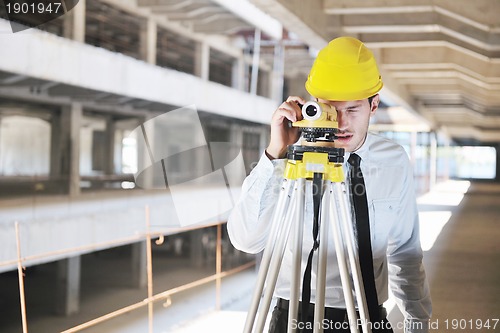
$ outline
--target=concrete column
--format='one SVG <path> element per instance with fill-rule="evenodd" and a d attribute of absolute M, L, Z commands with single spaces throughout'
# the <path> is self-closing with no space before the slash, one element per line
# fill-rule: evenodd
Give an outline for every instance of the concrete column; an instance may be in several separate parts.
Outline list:
<path fill-rule="evenodd" d="M 200 42 L 196 44 L 195 61 L 195 75 L 203 79 L 208 81 L 209 75 L 210 51 L 209 44 Z"/>
<path fill-rule="evenodd" d="M 243 56 L 241 56 L 234 61 L 232 71 L 232 88 L 234 88 L 241 91 L 245 91 L 245 65 Z"/>
<path fill-rule="evenodd" d="M 257 94 L 258 94 L 264 97 L 270 97 L 271 91 L 271 79 L 272 73 L 267 71 L 261 70 L 258 79 L 258 85 Z"/>
<path fill-rule="evenodd" d="M 273 69 L 270 76 L 270 87 L 271 85 L 270 97 L 275 101 L 280 104 L 282 103 L 284 98 L 283 94 L 284 78 L 285 49 L 281 42 L 275 45 L 274 54 Z"/>
<path fill-rule="evenodd" d="M 240 124 L 231 124 L 229 128 L 230 130 L 230 142 L 238 147 L 242 147 L 243 145 L 243 132 Z"/>
<path fill-rule="evenodd" d="M 51 163 L 54 164 L 54 171 L 60 171 L 61 174 L 67 178 L 68 193 L 72 196 L 80 194 L 80 131 L 83 112 L 82 107 L 80 103 L 73 103 L 72 105 L 63 107 L 62 110 L 59 131 L 61 161 L 60 170 L 55 165 L 57 165 L 54 156 L 56 156 L 60 153 L 55 153 L 51 158 Z M 52 140 L 53 145 L 57 139 L 57 134 L 53 134 Z"/>
<path fill-rule="evenodd" d="M 259 142 L 260 147 L 260 151 L 261 155 L 265 150 L 269 144 L 270 140 L 270 132 L 268 128 L 266 127 L 261 127 L 260 130 L 260 144 Z"/>
<path fill-rule="evenodd" d="M 254 95 L 256 95 L 257 94 L 259 74 L 260 52 L 261 34 L 261 30 L 257 28 L 255 31 L 254 36 L 253 54 L 252 63 L 252 67 L 250 87 L 250 93 Z"/>
<path fill-rule="evenodd" d="M 141 130 L 138 134 L 138 150 L 137 154 L 138 164 L 138 170 L 144 170 L 141 175 L 141 186 L 146 189 L 152 189 L 154 186 L 154 168 L 150 168 L 145 170 L 145 166 L 149 166 L 153 163 L 151 159 L 150 152 L 145 144 L 140 143 L 146 141 Z M 143 129 L 146 131 L 149 146 L 152 152 L 154 151 L 155 137 L 155 128 L 152 126 Z M 140 126 L 153 117 L 148 116 L 139 120 L 138 126 Z"/>
<path fill-rule="evenodd" d="M 63 37 L 74 40 L 83 43 L 85 42 L 85 34 L 86 0 L 79 0 L 78 4 L 70 11 L 63 16 L 64 20 L 63 25 Z"/>
<path fill-rule="evenodd" d="M 104 172 L 109 175 L 114 173 L 114 162 L 115 140 L 115 121 L 112 116 L 106 117 L 106 130 L 105 128 L 106 133 L 105 137 L 106 143 L 106 154 L 104 164 Z"/>
<path fill-rule="evenodd" d="M 60 260 L 57 265 L 56 292 L 56 306 L 55 310 L 57 314 L 67 316 L 74 314 L 79 312 L 80 294 L 80 279 L 81 257 L 79 256 L 78 256 Z"/>
<path fill-rule="evenodd" d="M 416 162 L 417 141 L 418 132 L 417 132 L 414 131 L 410 133 L 411 138 L 410 149 L 410 161 L 413 167 L 414 168 L 415 168 Z"/>
<path fill-rule="evenodd" d="M 191 261 L 194 267 L 202 267 L 204 262 L 203 239 L 204 229 L 197 229 L 190 232 L 190 255 Z"/>
<path fill-rule="evenodd" d="M 205 154 L 198 153 L 194 158 L 193 162 L 196 167 L 196 171 L 206 170 L 208 164 L 213 171 L 213 164 L 211 159 L 207 159 Z M 191 133 L 193 142 L 204 142 L 208 145 L 210 145 L 209 138 L 204 132 L 211 130 L 207 128 L 203 128 L 203 131 L 196 131 L 196 133 Z M 200 184 L 205 186 L 203 178 L 199 178 L 191 180 L 192 184 Z M 190 131 L 192 127 L 191 125 L 187 125 L 185 130 Z M 213 152 L 210 148 L 208 154 L 213 154 Z M 200 120 L 203 125 L 203 117 Z M 213 159 L 214 154 L 212 158 Z"/>
<path fill-rule="evenodd" d="M 144 288 L 147 284 L 147 253 L 146 242 L 142 241 L 131 245 L 131 287 Z"/>
<path fill-rule="evenodd" d="M 56 193 L 64 194 L 68 194 L 68 182 L 69 158 L 70 160 L 69 151 L 69 130 L 63 126 L 63 119 L 69 115 L 63 116 L 64 113 L 69 113 L 69 110 L 63 110 L 60 114 L 54 113 L 50 123 L 51 127 L 50 150 L 50 169 L 49 173 L 51 178 L 51 182 L 57 187 Z"/>
<path fill-rule="evenodd" d="M 70 158 L 69 181 L 69 192 L 70 196 L 80 194 L 80 131 L 82 119 L 83 114 L 82 105 L 78 103 L 74 103 L 71 110 L 70 125 L 70 152 L 71 160 Z"/>
<path fill-rule="evenodd" d="M 116 174 L 122 173 L 123 162 L 122 157 L 123 144 L 124 134 L 124 130 L 120 128 L 119 129 L 115 121 L 115 147 L 113 155 L 114 155 L 113 160 L 113 166 L 114 168 L 113 173 Z"/>
<path fill-rule="evenodd" d="M 62 156 L 63 142 L 61 126 L 61 116 L 58 114 L 53 114 L 51 121 L 51 129 L 50 158 L 50 176 L 54 178 L 58 178 L 62 176 Z"/>
<path fill-rule="evenodd" d="M 430 155 L 429 158 L 430 162 L 429 177 L 429 189 L 433 189 L 436 183 L 437 177 L 437 142 L 436 133 L 434 132 L 429 132 Z"/>
<path fill-rule="evenodd" d="M 140 36 L 140 58 L 148 63 L 154 65 L 156 64 L 157 44 L 157 23 L 153 19 L 149 18 L 145 20 L 141 27 Z"/>

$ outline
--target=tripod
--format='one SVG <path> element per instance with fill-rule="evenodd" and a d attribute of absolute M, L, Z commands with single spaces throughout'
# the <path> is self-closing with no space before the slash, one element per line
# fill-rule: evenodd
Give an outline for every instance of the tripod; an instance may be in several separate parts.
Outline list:
<path fill-rule="evenodd" d="M 364 288 L 360 269 L 357 246 L 355 240 L 347 189 L 344 180 L 342 166 L 344 149 L 318 146 L 289 146 L 288 151 L 288 161 L 285 169 L 283 182 L 272 221 L 271 229 L 263 255 L 254 294 L 244 327 L 244 333 L 259 332 L 263 331 L 285 250 L 291 235 L 293 258 L 288 319 L 288 332 L 296 332 L 298 315 L 305 200 L 305 183 L 313 179 L 314 191 L 320 191 L 319 209 L 314 211 L 314 217 L 319 223 L 319 240 L 315 306 L 314 311 L 314 332 L 323 332 L 322 323 L 324 319 L 325 289 L 328 236 L 329 228 L 331 227 L 351 333 L 359 333 L 358 324 L 361 324 L 363 333 L 371 333 Z M 359 321 L 357 316 L 349 271 L 351 273 L 360 316 Z"/>

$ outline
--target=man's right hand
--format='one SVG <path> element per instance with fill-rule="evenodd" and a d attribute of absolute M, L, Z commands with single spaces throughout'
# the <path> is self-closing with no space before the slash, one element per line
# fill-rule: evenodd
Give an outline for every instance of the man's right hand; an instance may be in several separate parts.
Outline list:
<path fill-rule="evenodd" d="M 295 143 L 299 138 L 300 133 L 298 128 L 289 126 L 288 121 L 295 122 L 301 120 L 302 116 L 301 109 L 299 104 L 305 104 L 306 102 L 303 98 L 296 96 L 289 96 L 286 101 L 282 103 L 274 113 L 271 120 L 271 137 L 269 145 L 266 150 L 267 156 L 271 159 L 283 158 L 285 156 L 288 145 Z"/>

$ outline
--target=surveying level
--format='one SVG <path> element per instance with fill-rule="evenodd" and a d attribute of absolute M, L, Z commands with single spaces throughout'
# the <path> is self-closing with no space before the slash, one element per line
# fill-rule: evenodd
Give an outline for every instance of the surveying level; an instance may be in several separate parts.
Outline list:
<path fill-rule="evenodd" d="M 287 244 L 290 240 L 293 253 L 293 260 L 288 319 L 288 332 L 296 332 L 299 310 L 299 295 L 300 291 L 305 200 L 305 181 L 312 181 L 316 194 L 313 194 L 314 222 L 318 229 L 319 239 L 315 305 L 314 312 L 314 332 L 323 332 L 322 323 L 324 319 L 325 293 L 328 233 L 331 227 L 351 333 L 359 333 L 358 324 L 360 323 L 364 333 L 371 333 L 365 294 L 352 221 L 348 189 L 346 185 L 342 165 L 344 161 L 344 149 L 332 146 L 338 130 L 336 109 L 328 104 L 311 101 L 302 106 L 303 120 L 291 124 L 300 129 L 301 139 L 298 145 L 288 146 L 287 162 L 283 181 L 273 217 L 271 228 L 261 262 L 255 290 L 244 328 L 244 333 L 261 332 L 263 331 Z M 351 282 L 351 274 L 360 317 L 357 317 Z"/>
<path fill-rule="evenodd" d="M 302 106 L 302 113 L 303 119 L 292 124 L 292 126 L 300 128 L 301 132 L 301 145 L 309 145 L 313 144 L 317 145 L 321 145 L 321 143 L 332 143 L 336 138 L 335 133 L 336 135 L 338 127 L 337 118 L 337 114 L 335 108 L 327 104 L 314 101 L 309 101 Z"/>

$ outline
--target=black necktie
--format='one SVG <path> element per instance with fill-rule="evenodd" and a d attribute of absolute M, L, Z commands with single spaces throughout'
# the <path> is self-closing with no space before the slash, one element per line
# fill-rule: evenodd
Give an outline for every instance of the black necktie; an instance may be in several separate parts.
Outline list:
<path fill-rule="evenodd" d="M 352 166 L 350 176 L 350 189 L 353 200 L 356 223 L 358 248 L 359 252 L 359 258 L 361 271 L 370 320 L 373 321 L 377 320 L 378 314 L 378 300 L 375 282 L 373 266 L 373 260 L 371 244 L 370 229 L 368 207 L 366 195 L 366 189 L 364 180 L 360 165 L 361 158 L 358 154 L 351 153 L 348 162 Z"/>

